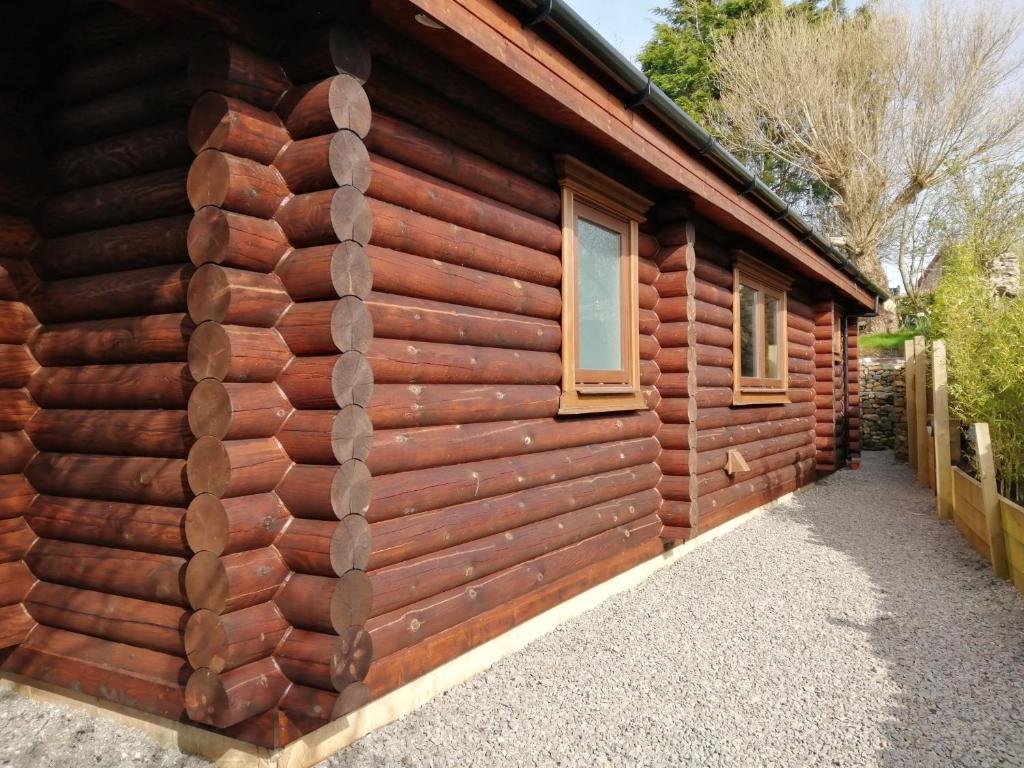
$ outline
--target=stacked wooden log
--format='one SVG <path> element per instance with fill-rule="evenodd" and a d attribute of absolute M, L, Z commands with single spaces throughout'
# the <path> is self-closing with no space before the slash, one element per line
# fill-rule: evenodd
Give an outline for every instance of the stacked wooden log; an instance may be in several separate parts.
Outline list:
<path fill-rule="evenodd" d="M 812 314 L 798 288 L 788 293 L 787 338 L 789 382 L 788 403 L 778 405 L 732 406 L 733 347 L 732 332 L 733 277 L 725 250 L 698 238 L 695 273 L 698 410 L 696 415 L 698 460 L 695 468 L 698 505 L 695 528 L 701 532 L 767 502 L 814 479 L 814 365 Z M 737 450 L 750 469 L 732 474 L 727 471 L 728 451 Z"/>
<path fill-rule="evenodd" d="M 843 464 L 845 417 L 844 362 L 836 344 L 842 341 L 835 332 L 838 326 L 840 309 L 830 298 L 814 303 L 815 399 L 816 467 L 819 472 L 831 472 Z"/>
<path fill-rule="evenodd" d="M 657 410 L 661 421 L 658 437 L 662 450 L 658 460 L 663 473 L 659 489 L 663 498 L 660 513 L 664 526 L 662 537 L 669 541 L 687 540 L 695 526 L 691 511 L 695 509 L 696 493 L 696 474 L 693 470 L 697 461 L 696 425 L 698 382 L 695 276 L 694 224 L 684 218 L 664 222 L 657 235 L 661 245 L 656 257 L 659 272 L 656 283 L 659 297 L 654 309 L 658 322 L 656 334 L 660 347 L 655 361 L 658 369 L 657 387 L 661 397 Z"/>
<path fill-rule="evenodd" d="M 181 530 L 189 493 L 183 479 L 188 448 L 186 346 L 192 326 L 186 314 L 186 285 L 192 270 L 184 247 L 189 208 L 184 186 L 190 153 L 184 134 L 189 101 L 185 67 L 191 36 L 109 7 L 93 6 L 69 29 L 48 86 L 41 90 L 40 134 L 48 152 L 43 167 L 47 194 L 33 214 L 42 239 L 29 258 L 41 281 L 24 299 L 41 323 L 28 340 L 21 382 L 32 395 L 18 394 L 31 409 L 3 408 L 5 419 L 20 411 L 33 447 L 24 473 L 37 493 L 19 500 L 19 490 L 5 496 L 4 507 L 21 504 L 32 536 L 39 536 L 25 558 L 38 582 L 25 596 L 24 606 L 40 626 L 4 660 L 3 669 L 177 719 L 182 714 L 181 678 L 186 664 L 181 632 L 189 604 L 182 583 L 188 548 Z"/>
<path fill-rule="evenodd" d="M 847 351 L 847 387 L 848 399 L 846 411 L 847 445 L 847 462 L 851 468 L 859 468 L 861 449 L 861 411 L 859 385 L 859 351 L 858 346 L 859 332 L 857 318 L 849 317 L 847 321 L 846 335 Z"/>
<path fill-rule="evenodd" d="M 374 124 L 367 139 L 373 172 L 368 192 L 375 225 L 367 251 L 373 267 L 373 290 L 367 299 L 376 332 L 368 356 L 376 386 L 369 411 L 375 430 L 368 462 L 374 478 L 368 516 L 373 536 L 369 565 L 373 591 L 373 616 L 367 624 L 376 658 L 366 681 L 376 697 L 659 550 L 657 415 L 650 413 L 557 419 L 560 375 L 560 202 L 548 152 L 541 145 L 549 131 L 478 83 L 381 29 L 368 35 L 376 59 L 367 89 L 374 106 Z M 653 264 L 644 265 L 642 347 L 648 369 L 657 353 Z"/>
<path fill-rule="evenodd" d="M 185 642 L 194 671 L 185 699 L 190 717 L 252 740 L 271 740 L 275 746 L 366 703 L 369 691 L 362 682 L 372 657 L 369 637 L 363 628 L 370 606 L 368 523 L 370 423 L 366 410 L 374 382 L 367 360 L 373 328 L 366 300 L 371 286 L 371 266 L 365 250 L 372 228 L 372 213 L 365 197 L 372 169 L 363 140 L 370 128 L 370 110 L 362 85 L 369 74 L 369 56 L 348 26 L 332 25 L 299 34 L 274 60 L 231 40 L 208 41 L 195 59 L 191 77 L 202 91 L 189 120 L 189 140 L 197 155 L 189 176 L 190 199 L 197 212 L 189 233 L 190 253 L 198 268 L 189 289 L 189 310 L 197 326 L 190 349 L 190 366 L 198 382 L 190 402 L 190 422 L 198 439 L 190 456 L 190 481 L 196 494 L 185 526 L 195 555 L 189 563 L 190 597 L 197 612 L 190 620 Z"/>

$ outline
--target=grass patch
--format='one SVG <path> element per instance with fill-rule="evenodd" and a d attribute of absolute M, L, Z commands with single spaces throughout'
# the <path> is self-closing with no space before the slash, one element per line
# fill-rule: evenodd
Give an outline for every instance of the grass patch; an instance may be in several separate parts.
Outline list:
<path fill-rule="evenodd" d="M 913 339 L 915 335 L 921 334 L 916 328 L 903 327 L 894 333 L 889 333 L 885 332 L 861 336 L 858 341 L 858 349 L 885 349 L 902 348 L 905 341 Z"/>

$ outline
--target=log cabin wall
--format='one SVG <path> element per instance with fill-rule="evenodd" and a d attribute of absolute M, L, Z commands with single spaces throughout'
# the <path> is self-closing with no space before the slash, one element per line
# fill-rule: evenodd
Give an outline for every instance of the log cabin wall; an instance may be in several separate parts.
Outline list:
<path fill-rule="evenodd" d="M 733 275 L 728 250 L 720 245 L 710 227 L 697 228 L 695 243 L 696 256 L 694 287 L 697 312 L 695 317 L 697 388 L 696 436 L 696 512 L 691 512 L 691 525 L 696 535 L 810 482 L 815 478 L 815 409 L 814 314 L 808 302 L 816 286 L 798 282 L 788 294 L 787 337 L 789 384 L 787 405 L 733 405 Z M 749 465 L 749 471 L 729 475 L 726 471 L 728 450 L 737 449 Z"/>
<path fill-rule="evenodd" d="M 375 223 L 368 252 L 373 268 L 373 291 L 367 299 L 375 326 L 369 357 L 376 388 L 369 408 L 375 436 L 369 458 L 374 490 L 368 513 L 372 535 L 373 617 L 367 622 L 376 657 L 365 682 L 377 697 L 540 612 L 660 551 L 657 415 L 654 411 L 557 419 L 560 376 L 560 201 L 551 158 L 558 139 L 546 125 L 498 97 L 492 90 L 381 26 L 369 30 L 374 72 L 366 85 L 375 115 L 368 141 L 373 173 L 368 193 Z M 654 241 L 645 235 L 641 293 L 645 382 L 649 388 L 657 377 L 656 356 Z"/>
<path fill-rule="evenodd" d="M 846 316 L 846 338 L 847 416 L 846 420 L 847 454 L 847 460 L 851 468 L 859 468 L 861 451 L 861 413 L 859 387 L 859 329 L 857 318 L 852 316 Z"/>

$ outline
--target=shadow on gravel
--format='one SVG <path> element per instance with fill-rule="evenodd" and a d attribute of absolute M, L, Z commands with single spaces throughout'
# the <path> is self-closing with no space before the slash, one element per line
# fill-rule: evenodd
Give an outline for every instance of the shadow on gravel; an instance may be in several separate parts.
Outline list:
<path fill-rule="evenodd" d="M 917 485 L 910 470 L 887 453 L 866 453 L 861 471 L 844 470 L 821 482 L 830 485 L 832 503 L 810 509 L 796 503 L 776 514 L 807 526 L 817 544 L 844 554 L 871 579 L 880 617 L 864 626 L 836 616 L 830 622 L 867 634 L 877 659 L 898 692 L 889 725 L 880 724 L 887 741 L 876 746 L 879 766 L 964 765 L 1024 765 L 1024 599 L 1012 586 L 995 578 L 987 562 L 973 552 L 952 524 L 938 521 L 930 491 Z"/>

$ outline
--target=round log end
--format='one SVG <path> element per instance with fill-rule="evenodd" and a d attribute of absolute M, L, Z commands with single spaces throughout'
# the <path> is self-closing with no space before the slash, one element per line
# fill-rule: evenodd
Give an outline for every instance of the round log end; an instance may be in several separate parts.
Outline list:
<path fill-rule="evenodd" d="M 369 154 L 361 138 L 352 131 L 345 129 L 337 132 L 331 137 L 329 152 L 329 164 L 334 178 L 339 186 L 351 186 L 365 193 L 369 186 L 371 175 L 371 166 Z"/>
<path fill-rule="evenodd" d="M 362 681 L 367 674 L 373 655 L 372 637 L 362 626 L 351 626 L 341 633 L 333 648 L 330 660 L 330 671 L 332 683 L 337 691 L 343 691 L 353 683 Z"/>
<path fill-rule="evenodd" d="M 204 264 L 197 269 L 190 280 L 187 291 L 187 305 L 190 317 L 196 324 L 208 321 L 222 322 L 230 306 L 231 290 L 229 278 L 223 268 L 215 264 Z"/>
<path fill-rule="evenodd" d="M 229 701 L 227 692 L 216 672 L 206 668 L 194 671 L 186 683 L 185 696 L 185 707 L 190 718 L 195 721 L 218 726 L 224 714 L 228 709 Z"/>
<path fill-rule="evenodd" d="M 338 244 L 333 253 L 331 264 L 331 278 L 336 291 L 339 296 L 354 296 L 364 300 L 371 291 L 373 278 L 372 269 L 369 258 L 363 246 L 353 241 L 347 241 Z"/>
<path fill-rule="evenodd" d="M 362 515 L 353 514 L 343 518 L 335 528 L 331 538 L 330 555 L 332 567 L 336 573 L 343 574 L 353 569 L 364 570 L 369 560 L 371 545 L 371 538 L 369 524 Z"/>
<path fill-rule="evenodd" d="M 352 459 L 366 460 L 372 443 L 372 424 L 369 416 L 363 407 L 356 405 L 350 405 L 342 408 L 334 418 L 331 437 L 333 452 L 340 465 Z"/>
<path fill-rule="evenodd" d="M 186 626 L 184 637 L 184 645 L 189 664 L 196 669 L 207 668 L 214 672 L 222 672 L 226 663 L 228 639 L 220 616 L 208 610 L 198 610 L 190 617 Z"/>
<path fill-rule="evenodd" d="M 370 690 L 363 682 L 355 682 L 345 687 L 339 694 L 332 711 L 332 719 L 337 719 L 346 715 L 367 704 L 370 699 Z"/>
<path fill-rule="evenodd" d="M 352 131 L 362 139 L 369 133 L 372 121 L 372 111 L 368 97 L 359 80 L 353 76 L 343 74 L 335 77 L 331 82 L 328 95 L 330 111 L 335 124 L 340 129 L 347 129 Z"/>
<path fill-rule="evenodd" d="M 219 615 L 226 603 L 228 592 L 228 578 L 226 570 L 219 557 L 211 552 L 203 551 L 197 553 L 190 559 L 186 568 L 185 583 L 186 591 L 191 607 L 195 610 L 207 610 Z"/>
<path fill-rule="evenodd" d="M 224 445 L 217 437 L 205 436 L 198 439 L 190 450 L 186 465 L 186 472 L 190 487 L 195 494 L 207 493 L 220 498 L 226 491 L 230 483 L 231 469 L 230 458 Z"/>
<path fill-rule="evenodd" d="M 332 508 L 336 516 L 340 519 L 352 514 L 365 516 L 369 508 L 372 491 L 372 478 L 369 470 L 365 462 L 353 459 L 342 464 L 338 467 L 332 480 L 331 489 L 331 498 Z"/>
<path fill-rule="evenodd" d="M 331 331 L 332 339 L 339 351 L 344 352 L 354 350 L 364 354 L 368 352 L 373 333 L 373 325 L 371 316 L 364 302 L 359 298 L 352 296 L 342 296 L 334 306 L 331 319 Z"/>
<path fill-rule="evenodd" d="M 332 626 L 339 635 L 352 626 L 364 624 L 369 617 L 372 606 L 372 585 L 369 577 L 365 572 L 353 570 L 341 575 L 338 579 L 331 597 L 330 613 Z"/>
<path fill-rule="evenodd" d="M 337 72 L 349 75 L 361 83 L 365 83 L 370 77 L 372 66 L 372 60 L 370 51 L 363 37 L 356 28 L 348 24 L 342 25 L 338 24 L 331 27 L 329 42 L 332 62 Z"/>
<path fill-rule="evenodd" d="M 365 246 L 369 241 L 372 233 L 373 217 L 369 204 L 362 192 L 351 186 L 339 187 L 333 196 L 331 203 L 331 220 L 335 234 L 340 241 L 351 240 Z"/>
<path fill-rule="evenodd" d="M 208 206 L 197 210 L 189 225 L 187 237 L 187 248 L 191 261 L 197 266 L 207 263 L 219 263 L 223 261 L 228 249 L 230 234 L 230 227 L 227 215 L 223 210 L 214 206 Z"/>
<path fill-rule="evenodd" d="M 190 203 L 195 210 L 207 205 L 219 206 L 226 200 L 230 185 L 231 170 L 226 155 L 216 150 L 204 150 L 197 155 L 190 168 L 187 179 L 187 194 Z"/>
<path fill-rule="evenodd" d="M 227 546 L 228 536 L 228 516 L 221 500 L 207 492 L 196 496 L 189 505 L 185 517 L 185 530 L 186 540 L 192 552 L 208 551 L 215 555 L 221 555 Z"/>
<path fill-rule="evenodd" d="M 332 371 L 332 392 L 338 405 L 342 407 L 353 405 L 367 407 L 372 396 L 374 385 L 372 368 L 364 355 L 356 351 L 347 351 L 338 357 Z"/>
<path fill-rule="evenodd" d="M 232 422 L 232 407 L 230 397 L 224 384 L 218 379 L 203 379 L 193 388 L 188 401 L 188 421 L 192 434 L 197 437 L 210 436 L 221 439 L 227 434 Z"/>
<path fill-rule="evenodd" d="M 227 130 L 225 120 L 230 110 L 227 97 L 213 92 L 206 92 L 195 102 L 189 116 L 186 130 L 188 143 L 193 152 L 198 155 L 207 146 L 217 147 L 221 144 L 223 135 Z"/>
<path fill-rule="evenodd" d="M 229 370 L 232 356 L 231 342 L 228 334 L 220 324 L 213 322 L 205 322 L 196 327 L 190 338 L 187 353 L 189 370 L 194 380 L 199 381 L 208 378 L 223 379 Z"/>

